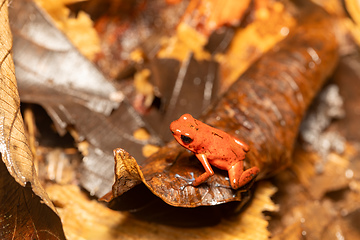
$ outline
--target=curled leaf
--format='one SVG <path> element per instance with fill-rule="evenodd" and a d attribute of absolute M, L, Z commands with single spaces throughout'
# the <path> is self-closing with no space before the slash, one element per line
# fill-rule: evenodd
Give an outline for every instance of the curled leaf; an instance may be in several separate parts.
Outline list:
<path fill-rule="evenodd" d="M 102 197 L 102 200 L 109 201 L 112 199 L 112 195 L 119 196 L 125 192 L 129 190 L 140 183 L 141 183 L 140 170 L 137 164 L 135 159 L 127 152 L 119 148 L 114 150 L 115 166 L 115 183 L 112 188 L 113 192 L 106 196 Z"/>

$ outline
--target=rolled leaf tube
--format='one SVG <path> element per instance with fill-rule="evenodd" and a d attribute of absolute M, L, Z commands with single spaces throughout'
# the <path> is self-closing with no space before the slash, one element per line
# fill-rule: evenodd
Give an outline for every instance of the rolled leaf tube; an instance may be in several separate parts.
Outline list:
<path fill-rule="evenodd" d="M 291 156 L 301 121 L 309 105 L 326 80 L 332 72 L 337 62 L 338 56 L 336 39 L 331 27 L 331 19 L 320 9 L 316 8 L 312 13 L 301 18 L 303 20 L 291 35 L 249 68 L 229 89 L 226 93 L 202 118 L 205 122 L 229 133 L 240 139 L 244 139 L 250 146 L 250 151 L 247 155 L 249 166 L 257 166 L 261 169 L 260 178 L 267 177 L 276 173 L 288 166 L 291 162 Z"/>

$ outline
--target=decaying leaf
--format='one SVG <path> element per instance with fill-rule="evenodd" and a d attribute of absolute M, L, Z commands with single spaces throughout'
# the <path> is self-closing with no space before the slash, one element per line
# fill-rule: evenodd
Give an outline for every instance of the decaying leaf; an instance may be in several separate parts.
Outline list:
<path fill-rule="evenodd" d="M 293 149 L 300 123 L 309 104 L 333 70 L 337 61 L 337 44 L 333 32 L 328 28 L 330 19 L 326 13 L 312 4 L 307 4 L 298 16 L 298 24 L 285 40 L 280 43 L 249 68 L 213 106 L 202 118 L 204 122 L 216 127 L 248 143 L 251 149 L 245 160 L 245 167 L 256 166 L 260 168 L 259 179 L 271 176 L 289 166 Z M 251 184 L 236 191 L 231 188 L 226 173 L 219 171 L 204 184 L 197 187 L 188 184 L 185 179 L 191 179 L 192 173 L 195 178 L 204 171 L 200 163 L 196 160 L 194 155 L 187 152 L 175 142 L 171 142 L 141 164 L 139 174 L 144 184 L 157 196 L 170 205 L 186 207 L 211 206 L 232 201 L 243 201 Z"/>
<path fill-rule="evenodd" d="M 30 239 L 65 239 L 62 228 L 60 219 L 56 214 L 56 210 L 48 196 L 40 184 L 34 167 L 32 154 L 26 139 L 22 117 L 20 111 L 20 101 L 17 89 L 17 85 L 14 73 L 14 65 L 12 59 L 12 39 L 8 22 L 8 1 L 3 0 L 0 4 L 0 66 L 1 90 L 0 94 L 1 98 L 0 109 L 0 150 L 1 154 L 0 173 L 0 239 L 16 239 L 21 238 Z"/>
<path fill-rule="evenodd" d="M 313 4 L 303 6 L 307 15 L 299 14 L 298 26 L 293 29 L 289 36 L 256 62 L 233 84 L 229 90 L 216 104 L 213 110 L 205 114 L 204 118 L 207 123 L 224 130 L 240 139 L 248 140 L 251 150 L 247 155 L 250 165 L 256 165 L 261 169 L 260 178 L 274 174 L 290 164 L 290 158 L 301 120 L 314 96 L 318 92 L 333 70 L 337 62 L 338 55 L 337 50 L 337 43 L 333 32 L 325 27 L 330 25 L 331 20 L 327 14 Z"/>

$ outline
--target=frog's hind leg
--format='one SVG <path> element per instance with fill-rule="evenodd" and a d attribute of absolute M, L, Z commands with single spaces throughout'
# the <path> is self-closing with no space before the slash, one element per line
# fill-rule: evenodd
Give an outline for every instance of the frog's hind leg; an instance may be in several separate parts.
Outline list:
<path fill-rule="evenodd" d="M 260 171 L 258 167 L 253 167 L 244 171 L 243 168 L 243 162 L 241 161 L 237 163 L 232 167 L 228 171 L 231 186 L 233 189 L 237 189 L 243 186 L 251 181 L 258 175 L 259 171 Z"/>

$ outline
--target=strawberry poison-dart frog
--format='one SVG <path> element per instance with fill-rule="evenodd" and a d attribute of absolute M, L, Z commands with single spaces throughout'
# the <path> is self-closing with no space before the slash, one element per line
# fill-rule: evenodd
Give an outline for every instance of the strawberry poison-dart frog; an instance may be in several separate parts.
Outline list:
<path fill-rule="evenodd" d="M 180 145 L 193 152 L 202 164 L 205 170 L 205 172 L 192 181 L 192 185 L 197 186 L 206 181 L 214 172 L 211 166 L 212 165 L 220 169 L 228 171 L 231 187 L 237 189 L 243 186 L 255 178 L 259 172 L 259 168 L 255 166 L 244 171 L 244 166 L 243 162 L 245 155 L 249 150 L 249 146 L 243 142 L 231 136 L 225 132 L 205 124 L 198 120 L 193 118 L 190 114 L 184 114 L 177 120 L 173 121 L 170 125 L 170 129 L 174 137 Z"/>

